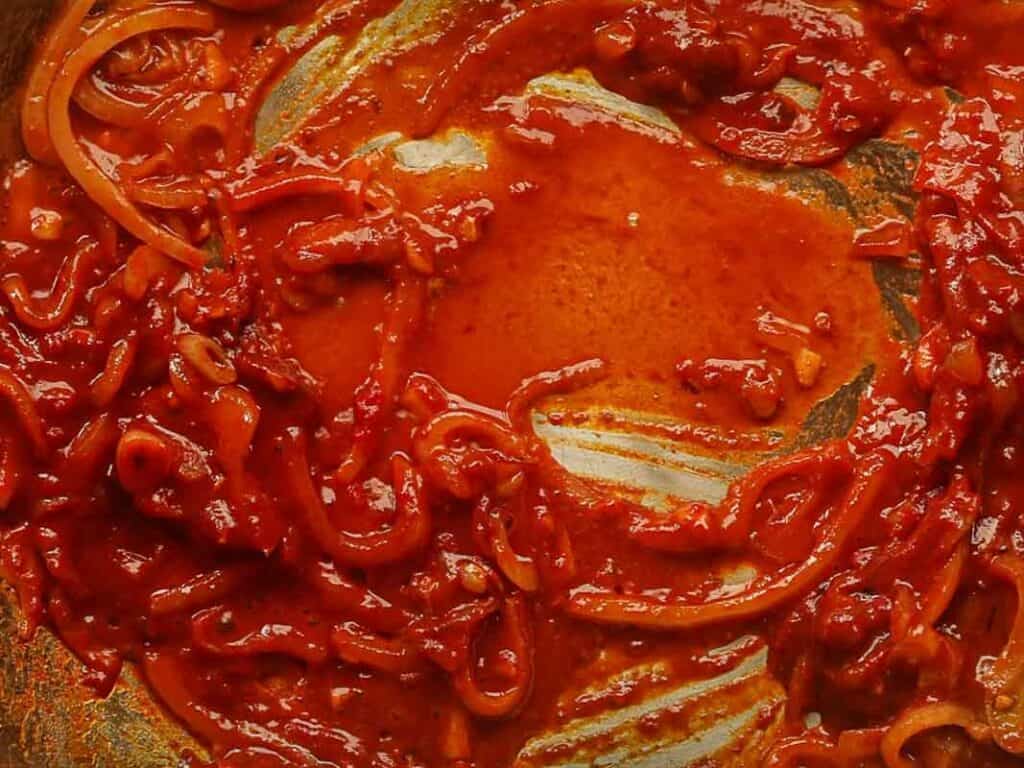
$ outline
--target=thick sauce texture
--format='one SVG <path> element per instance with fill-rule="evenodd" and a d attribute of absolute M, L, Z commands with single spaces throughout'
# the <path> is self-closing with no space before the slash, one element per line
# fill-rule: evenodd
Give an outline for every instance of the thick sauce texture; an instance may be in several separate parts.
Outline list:
<path fill-rule="evenodd" d="M 19 594 L 25 639 L 46 624 L 75 652 L 96 695 L 109 694 L 126 662 L 135 664 L 156 697 L 209 751 L 187 759 L 232 768 L 292 766 L 513 766 L 527 741 L 577 718 L 639 702 L 660 688 L 648 680 L 604 697 L 579 694 L 627 666 L 655 663 L 677 682 L 717 674 L 735 653 L 762 642 L 787 701 L 762 712 L 765 735 L 753 759 L 769 766 L 1003 766 L 1024 762 L 1024 487 L 1021 482 L 1024 284 L 1024 3 L 989 0 L 459 0 L 435 11 L 427 32 L 359 65 L 336 88 L 295 95 L 284 138 L 260 149 L 256 115 L 297 61 L 332 36 L 349 42 L 397 5 L 389 0 L 225 0 L 169 2 L 66 0 L 40 46 L 20 111 L 25 154 L 6 166 L 0 236 L 0 572 Z M 658 512 L 563 470 L 533 428 L 535 408 L 559 424 L 629 412 L 714 455 L 760 451 L 763 458 L 716 503 L 678 501 Z M 910 207 L 853 219 L 792 192 L 800 167 L 852 179 L 851 152 L 880 137 L 912 150 Z M 807 411 L 871 364 L 874 375 L 848 433 L 809 447 L 795 436 Z M 872 272 L 881 263 L 920 273 L 912 330 L 894 338 Z M 397 131 L 403 141 L 471 136 L 481 160 L 420 168 L 378 138 Z M 585 71 L 603 91 L 661 111 L 633 116 L 527 84 L 542 75 Z"/>

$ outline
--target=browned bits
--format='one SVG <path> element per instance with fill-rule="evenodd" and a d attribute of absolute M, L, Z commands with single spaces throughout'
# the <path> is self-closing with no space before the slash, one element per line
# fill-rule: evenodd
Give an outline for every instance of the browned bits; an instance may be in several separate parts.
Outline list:
<path fill-rule="evenodd" d="M 768 420 L 774 417 L 778 410 L 781 403 L 781 397 L 778 391 L 778 383 L 774 381 L 756 379 L 749 379 L 743 382 L 741 390 L 744 403 L 753 416 L 762 420 Z"/>
<path fill-rule="evenodd" d="M 682 384 L 697 393 L 723 387 L 736 394 L 752 417 L 766 421 L 774 417 L 782 403 L 781 372 L 763 359 L 737 360 L 720 358 L 710 358 L 701 363 L 686 359 L 676 366 Z"/>
<path fill-rule="evenodd" d="M 433 257 L 429 250 L 416 240 L 410 237 L 406 237 L 404 247 L 407 262 L 414 271 L 422 275 L 429 276 L 433 274 L 435 269 Z"/>
<path fill-rule="evenodd" d="M 793 357 L 793 364 L 797 380 L 801 387 L 806 388 L 813 387 L 819 378 L 823 363 L 822 356 L 809 348 L 805 347 L 798 350 Z"/>
<path fill-rule="evenodd" d="M 992 741 L 993 737 L 993 730 L 991 726 L 985 723 L 979 722 L 975 722 L 965 726 L 965 732 L 975 741 L 981 743 Z"/>
<path fill-rule="evenodd" d="M 115 468 L 119 482 L 128 491 L 134 493 L 143 493 L 151 491 L 160 486 L 169 476 L 173 467 L 173 448 L 167 440 L 153 433 L 138 428 L 128 429 L 119 441 L 115 457 Z"/>
<path fill-rule="evenodd" d="M 828 311 L 822 310 L 815 315 L 813 322 L 814 330 L 821 335 L 826 336 L 831 336 L 834 330 L 834 324 L 832 316 Z"/>
<path fill-rule="evenodd" d="M 1016 703 L 1015 697 L 1005 694 L 999 694 L 994 698 L 993 705 L 996 710 L 1000 712 L 1004 712 L 1013 708 Z"/>
<path fill-rule="evenodd" d="M 36 208 L 32 210 L 30 226 L 32 234 L 38 240 L 50 242 L 59 240 L 63 234 L 65 222 L 61 213 L 55 210 Z"/>
<path fill-rule="evenodd" d="M 470 560 L 463 560 L 459 566 L 459 577 L 460 583 L 465 590 L 473 594 L 481 595 L 486 593 L 488 589 L 488 581 L 487 572 L 478 564 Z"/>
<path fill-rule="evenodd" d="M 214 340 L 201 334 L 191 333 L 178 336 L 177 347 L 183 358 L 203 376 L 208 382 L 219 385 L 232 384 L 237 380 L 237 373 L 231 360 L 221 345 Z"/>
<path fill-rule="evenodd" d="M 477 242 L 481 236 L 481 217 L 474 215 L 464 216 L 459 225 L 459 234 L 463 242 L 470 244 Z"/>

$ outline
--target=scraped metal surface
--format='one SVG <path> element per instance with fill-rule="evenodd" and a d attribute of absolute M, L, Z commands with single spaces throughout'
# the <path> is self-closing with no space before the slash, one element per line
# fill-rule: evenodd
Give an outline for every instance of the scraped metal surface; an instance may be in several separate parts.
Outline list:
<path fill-rule="evenodd" d="M 673 499 L 686 499 L 715 503 L 723 498 L 730 484 L 745 471 L 747 465 L 734 461 L 725 461 L 700 455 L 692 450 L 688 451 L 677 441 L 656 438 L 640 433 L 593 428 L 554 425 L 540 412 L 534 418 L 535 431 L 547 443 L 555 460 L 575 474 L 614 487 L 619 493 L 632 491 L 634 499 L 651 508 L 667 508 Z"/>
<path fill-rule="evenodd" d="M 656 136 L 661 133 L 667 138 L 677 139 L 683 135 L 678 125 L 662 111 L 652 106 L 638 103 L 601 86 L 588 70 L 579 69 L 569 73 L 553 73 L 535 78 L 529 82 L 525 90 L 525 96 L 545 96 L 570 102 L 583 103 L 614 116 L 620 124 L 629 125 Z"/>
<path fill-rule="evenodd" d="M 257 114 L 254 132 L 256 153 L 261 155 L 295 133 L 318 108 L 328 103 L 355 79 L 357 75 L 382 56 L 396 54 L 412 46 L 425 43 L 439 23 L 440 10 L 452 4 L 442 0 L 405 0 L 396 9 L 386 16 L 367 25 L 354 40 L 346 40 L 333 34 L 315 44 L 272 89 Z M 292 30 L 289 39 L 300 40 L 303 32 Z"/>
<path fill-rule="evenodd" d="M 104 700 L 93 699 L 81 682 L 83 667 L 52 634 L 43 628 L 32 642 L 25 643 L 18 639 L 18 618 L 14 595 L 6 591 L 0 599 L 0 764 L 4 768 L 176 768 L 182 764 L 182 751 L 188 748 L 201 755 L 204 751 L 171 720 L 164 715 L 132 669 L 128 668 L 112 694 Z"/>
<path fill-rule="evenodd" d="M 634 768 L 676 768 L 689 765 L 745 765 L 740 760 L 752 758 L 777 724 L 784 695 L 782 688 L 767 672 L 767 651 L 763 646 L 737 662 L 732 668 L 714 677 L 689 680 L 635 704 L 592 717 L 570 721 L 558 730 L 531 740 L 520 753 L 514 768 L 609 768 L 623 766 Z M 644 673 L 644 667 L 616 674 L 602 685 L 610 690 L 624 679 Z M 659 720 L 658 735 L 652 738 L 647 732 L 652 717 Z"/>
<path fill-rule="evenodd" d="M 433 138 L 402 142 L 395 145 L 393 149 L 394 158 L 402 169 L 414 172 L 425 172 L 445 168 L 473 168 L 484 169 L 487 165 L 486 150 L 481 141 L 465 132 L 455 130 Z"/>

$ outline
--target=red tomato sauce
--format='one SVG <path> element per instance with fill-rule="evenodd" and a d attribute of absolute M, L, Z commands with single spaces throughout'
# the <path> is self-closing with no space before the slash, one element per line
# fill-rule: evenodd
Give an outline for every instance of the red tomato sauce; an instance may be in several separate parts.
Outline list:
<path fill-rule="evenodd" d="M 351 69 L 335 50 L 330 83 L 280 92 L 332 39 L 354 41 L 370 22 L 396 10 L 393 2 L 70 2 L 53 21 L 27 82 L 21 121 L 25 155 L 8 161 L 1 222 L 0 389 L 0 574 L 18 590 L 25 638 L 48 625 L 83 663 L 85 681 L 100 697 L 111 692 L 125 662 L 136 664 L 156 698 L 206 749 L 215 766 L 526 766 L 529 740 L 723 670 L 760 644 L 787 700 L 764 708 L 749 765 L 1012 766 L 1023 756 L 1024 542 L 1018 511 L 1024 297 L 1022 7 L 1006 2 L 735 0 L 463 2 L 433 13 L 423 32 Z M 750 464 L 720 502 L 676 500 L 657 512 L 612 486 L 568 474 L 534 430 L 534 408 L 556 426 L 623 423 L 713 457 Z M 807 417 L 823 399 L 869 375 L 850 425 L 809 442 Z M 468 143 L 469 161 L 419 168 L 400 162 L 411 140 Z M 912 180 L 892 201 L 862 160 L 879 139 L 898 149 L 895 173 Z M 915 296 L 897 295 L 908 323 L 898 330 L 881 265 L 895 265 L 920 285 Z M 583 69 L 597 98 L 570 98 L 534 79 Z M 655 664 L 663 676 L 587 693 L 624 669 Z M 650 740 L 671 732 L 671 711 L 643 720 Z"/>

